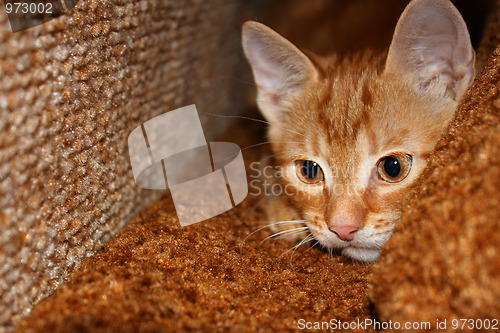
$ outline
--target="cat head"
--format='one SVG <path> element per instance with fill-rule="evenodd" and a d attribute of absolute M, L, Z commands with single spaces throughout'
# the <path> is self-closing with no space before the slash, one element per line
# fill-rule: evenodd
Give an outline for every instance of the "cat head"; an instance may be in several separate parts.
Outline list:
<path fill-rule="evenodd" d="M 242 40 L 245 54 L 250 63 L 257 86 L 257 103 L 264 116 L 270 123 L 268 132 L 277 164 L 284 170 L 281 182 L 290 190 L 288 199 L 305 221 L 313 236 L 326 248 L 339 249 L 342 254 L 359 261 L 371 262 L 377 259 L 383 243 L 389 238 L 395 224 L 400 218 L 403 200 L 426 166 L 426 160 L 456 110 L 457 104 L 474 78 L 474 55 L 466 25 L 456 8 L 447 0 L 414 0 L 406 8 L 399 20 L 387 56 L 378 56 L 362 53 L 340 59 L 334 56 L 323 58 L 303 52 L 271 29 L 256 22 L 244 23 Z"/>

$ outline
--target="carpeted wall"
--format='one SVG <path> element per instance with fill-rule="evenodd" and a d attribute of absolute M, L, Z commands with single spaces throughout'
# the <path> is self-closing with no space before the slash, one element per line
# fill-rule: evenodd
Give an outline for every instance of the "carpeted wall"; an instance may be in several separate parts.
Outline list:
<path fill-rule="evenodd" d="M 52 292 L 85 257 L 90 256 L 156 196 L 158 192 L 141 190 L 134 184 L 127 148 L 127 137 L 133 129 L 154 116 L 194 102 L 200 111 L 217 114 L 237 114 L 242 109 L 245 84 L 240 83 L 243 60 L 239 51 L 240 26 L 244 15 L 263 4 L 221 0 L 201 1 L 110 0 L 106 1 L 80 1 L 71 12 L 45 24 L 28 30 L 12 33 L 4 7 L 0 5 L 0 306 L 0 329 L 9 328 L 21 317 L 29 313 L 32 305 Z M 223 121 L 204 117 L 203 123 L 208 139 L 223 129 Z"/>

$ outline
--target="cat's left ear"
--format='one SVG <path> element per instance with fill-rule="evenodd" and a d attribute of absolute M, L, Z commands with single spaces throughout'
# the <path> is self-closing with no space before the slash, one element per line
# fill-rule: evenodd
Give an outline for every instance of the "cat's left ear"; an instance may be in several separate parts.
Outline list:
<path fill-rule="evenodd" d="M 385 68 L 385 72 L 397 75 L 407 75 L 416 80 L 417 89 L 424 89 L 432 85 L 456 101 L 460 100 L 474 78 L 475 72 L 474 68 L 475 54 L 470 41 L 470 37 L 465 23 L 459 12 L 449 0 L 413 0 L 407 7 L 398 21 L 389 51 Z"/>

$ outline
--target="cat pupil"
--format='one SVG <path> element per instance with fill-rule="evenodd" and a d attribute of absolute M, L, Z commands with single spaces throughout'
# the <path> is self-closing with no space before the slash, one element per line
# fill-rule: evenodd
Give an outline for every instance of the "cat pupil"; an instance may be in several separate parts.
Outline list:
<path fill-rule="evenodd" d="M 384 169 L 387 175 L 391 177 L 397 177 L 399 174 L 401 170 L 401 166 L 398 160 L 394 157 L 387 157 L 385 162 L 384 165 Z"/>
<path fill-rule="evenodd" d="M 319 170 L 319 167 L 317 163 L 312 161 L 304 161 L 303 168 L 303 172 L 306 177 L 310 179 L 314 179 L 317 175 Z"/>

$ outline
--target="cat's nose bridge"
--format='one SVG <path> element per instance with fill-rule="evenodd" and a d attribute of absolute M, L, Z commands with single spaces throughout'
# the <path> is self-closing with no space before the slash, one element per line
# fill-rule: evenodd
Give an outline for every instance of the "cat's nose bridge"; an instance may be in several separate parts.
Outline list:
<path fill-rule="evenodd" d="M 364 221 L 367 214 L 367 210 L 360 197 L 344 197 L 338 198 L 332 198 L 332 203 L 327 207 L 327 211 L 325 215 L 325 219 L 328 229 L 336 234 L 341 240 L 348 241 L 353 240 L 356 232 L 364 226 Z"/>
<path fill-rule="evenodd" d="M 342 167 L 337 170 L 332 170 L 332 182 L 328 184 L 328 190 L 330 193 L 330 195 L 341 197 L 355 197 L 360 196 L 364 193 L 365 189 L 364 185 L 362 180 L 358 179 L 359 170 L 355 166 L 351 166 L 356 163 L 352 161 L 351 165 L 346 165 L 345 167 Z"/>

